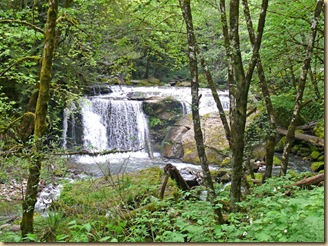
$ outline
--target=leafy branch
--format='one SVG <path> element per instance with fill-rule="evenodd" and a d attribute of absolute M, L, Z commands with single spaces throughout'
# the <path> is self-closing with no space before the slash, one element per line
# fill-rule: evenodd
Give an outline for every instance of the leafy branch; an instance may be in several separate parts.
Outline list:
<path fill-rule="evenodd" d="M 24 25 L 29 27 L 36 31 L 41 33 L 44 34 L 44 30 L 40 28 L 35 25 L 33 25 L 33 24 L 26 21 L 16 20 L 7 19 L 3 20 L 0 20 L 0 23 L 10 23 L 8 24 L 16 23 Z"/>
<path fill-rule="evenodd" d="M 4 70 L 0 73 L 0 77 L 5 76 L 3 75 L 7 72 L 13 67 L 25 61 L 32 61 L 39 62 L 41 58 L 40 56 L 28 56 L 21 58 L 17 60 L 10 65 Z"/>

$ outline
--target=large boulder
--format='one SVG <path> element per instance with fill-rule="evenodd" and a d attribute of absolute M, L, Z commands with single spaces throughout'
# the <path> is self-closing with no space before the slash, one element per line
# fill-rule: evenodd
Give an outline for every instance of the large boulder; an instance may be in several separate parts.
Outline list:
<path fill-rule="evenodd" d="M 176 122 L 174 126 L 170 128 L 162 144 L 161 152 L 164 157 L 171 158 L 176 158 L 182 156 L 181 158 L 183 162 L 198 164 L 200 163 L 198 156 L 195 139 L 194 138 L 194 132 L 191 115 L 186 115 Z M 224 129 L 218 113 L 211 113 L 201 117 L 201 122 L 204 138 L 204 143 L 206 147 L 206 153 L 209 164 L 218 164 L 227 156 L 229 145 L 225 137 Z"/>
<path fill-rule="evenodd" d="M 183 106 L 182 105 L 179 101 L 175 99 L 170 97 L 165 97 L 167 98 L 159 98 L 152 100 L 147 100 L 143 102 L 143 109 L 146 115 L 156 117 L 161 120 L 170 121 L 174 121 L 178 119 L 182 114 L 183 110 Z"/>
<path fill-rule="evenodd" d="M 152 143 L 154 151 L 159 151 L 161 147 L 162 142 L 165 137 L 170 126 L 174 125 L 177 119 L 179 119 L 183 113 L 183 105 L 177 100 L 170 97 L 164 98 L 161 97 L 157 98 L 152 98 L 148 100 L 143 101 L 143 110 L 148 117 L 150 130 L 150 133 L 152 137 Z"/>
<path fill-rule="evenodd" d="M 166 135 L 161 145 L 161 152 L 162 156 L 167 157 L 165 158 L 179 159 L 183 157 L 184 153 L 182 142 L 182 139 L 186 132 L 188 132 L 192 127 L 192 119 L 190 114 L 184 116 L 177 121 L 174 125 L 169 127 Z"/>

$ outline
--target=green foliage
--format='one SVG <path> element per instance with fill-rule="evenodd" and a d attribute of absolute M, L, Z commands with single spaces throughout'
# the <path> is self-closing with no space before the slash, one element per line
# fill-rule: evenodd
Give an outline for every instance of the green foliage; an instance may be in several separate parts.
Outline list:
<path fill-rule="evenodd" d="M 270 133 L 269 130 L 270 130 L 269 125 L 267 113 L 263 112 L 259 112 L 250 123 L 250 124 L 246 126 L 245 132 L 245 136 L 246 150 L 249 151 L 253 149 L 253 148 L 262 144 L 265 142 Z"/>
<path fill-rule="evenodd" d="M 57 242 L 324 242 L 324 187 L 314 187 L 310 190 L 292 186 L 295 182 L 309 175 L 309 173 L 293 174 L 289 172 L 286 176 L 269 178 L 262 186 L 252 186 L 250 194 L 244 197 L 243 201 L 238 204 L 242 212 L 229 214 L 228 207 L 223 206 L 223 213 L 228 223 L 219 226 L 215 221 L 213 207 L 209 202 L 197 199 L 203 188 L 199 187 L 186 193 L 180 191 L 176 193 L 175 183 L 169 180 L 163 201 L 157 198 L 160 185 L 162 171 L 158 168 L 151 168 L 140 173 L 124 174 L 126 182 L 119 192 L 109 180 L 101 179 L 87 180 L 66 184 L 59 200 L 54 202 L 53 211 L 47 217 L 41 216 L 35 220 L 35 234 L 28 236 L 30 240 L 37 242 L 49 241 L 49 234 Z M 229 203 L 229 189 L 216 184 L 220 207 L 225 203 Z M 8 242 L 21 241 L 20 236 L 5 232 L 0 235 L 0 239 Z M 187 194 L 190 199 L 185 199 Z M 118 195 L 122 192 L 123 196 Z"/>
<path fill-rule="evenodd" d="M 250 195 L 240 205 L 247 210 L 247 222 L 242 223 L 241 227 L 245 230 L 244 239 L 246 241 L 273 242 L 323 242 L 324 238 L 324 221 L 322 216 L 324 215 L 324 204 L 323 200 L 324 192 L 324 187 L 318 187 L 312 190 L 301 190 L 297 187 L 289 188 L 285 188 L 288 184 L 292 184 L 293 181 L 289 180 L 290 176 L 288 174 L 287 177 L 269 179 L 263 186 L 256 187 Z M 291 196 L 286 195 L 288 189 L 291 189 Z"/>
<path fill-rule="evenodd" d="M 156 117 L 152 116 L 149 118 L 149 125 L 151 128 L 155 128 L 154 127 L 163 125 L 163 123 L 161 119 L 160 119 Z"/>
<path fill-rule="evenodd" d="M 315 135 L 321 138 L 324 138 L 325 133 L 324 120 L 325 119 L 321 119 L 314 128 L 313 130 L 314 130 Z"/>

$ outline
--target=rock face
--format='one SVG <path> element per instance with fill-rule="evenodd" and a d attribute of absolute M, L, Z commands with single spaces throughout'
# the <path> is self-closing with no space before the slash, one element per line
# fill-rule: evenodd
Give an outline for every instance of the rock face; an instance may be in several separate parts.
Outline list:
<path fill-rule="evenodd" d="M 185 115 L 172 126 L 170 127 L 166 136 L 162 143 L 161 152 L 162 156 L 169 158 L 180 158 L 184 162 L 198 164 L 200 163 L 196 147 L 196 143 L 194 139 L 194 132 L 191 115 Z M 227 151 L 229 147 L 228 142 L 225 137 L 225 132 L 218 113 L 211 113 L 201 117 L 201 123 L 203 131 L 207 158 L 209 164 L 219 164 L 227 155 Z"/>
<path fill-rule="evenodd" d="M 167 133 L 167 129 L 175 123 L 177 119 L 179 119 L 183 113 L 183 106 L 178 100 L 168 97 L 164 98 L 152 98 L 148 100 L 143 101 L 143 110 L 148 117 L 150 130 L 150 133 L 152 137 L 152 143 L 154 151 L 159 151 L 161 144 Z"/>
<path fill-rule="evenodd" d="M 172 126 L 170 126 L 161 146 L 161 153 L 164 157 L 172 159 L 178 159 L 182 158 L 184 154 L 184 150 L 182 142 L 182 140 L 185 134 L 193 127 L 191 115 L 190 114 L 184 116 L 180 119 Z"/>

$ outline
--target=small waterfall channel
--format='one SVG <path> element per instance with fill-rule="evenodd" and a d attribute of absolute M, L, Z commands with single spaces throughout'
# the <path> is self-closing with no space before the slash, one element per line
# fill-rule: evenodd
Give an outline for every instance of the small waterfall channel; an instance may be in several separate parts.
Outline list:
<path fill-rule="evenodd" d="M 94 88 L 94 96 L 86 96 L 81 99 L 78 105 L 70 104 L 68 108 L 64 110 L 63 129 L 63 147 L 67 149 L 82 148 L 91 152 L 100 152 L 106 150 L 117 150 L 126 151 L 126 153 L 119 153 L 95 156 L 80 155 L 75 157 L 76 166 L 81 168 L 85 171 L 90 172 L 97 176 L 104 175 L 104 172 L 116 173 L 122 171 L 133 171 L 151 166 L 163 164 L 163 160 L 158 153 L 153 153 L 150 138 L 148 124 L 148 120 L 142 109 L 142 101 L 151 98 L 158 98 L 171 97 L 178 100 L 182 105 L 185 114 L 191 113 L 191 101 L 190 88 L 178 87 L 146 87 L 118 86 L 108 86 L 109 93 L 97 93 L 97 88 Z M 200 103 L 200 114 L 203 115 L 210 112 L 217 112 L 217 108 L 211 93 L 210 89 L 200 89 L 201 98 Z M 224 91 L 219 91 L 223 107 L 228 110 L 229 106 L 228 92 Z M 126 163 L 124 167 L 121 166 Z"/>

